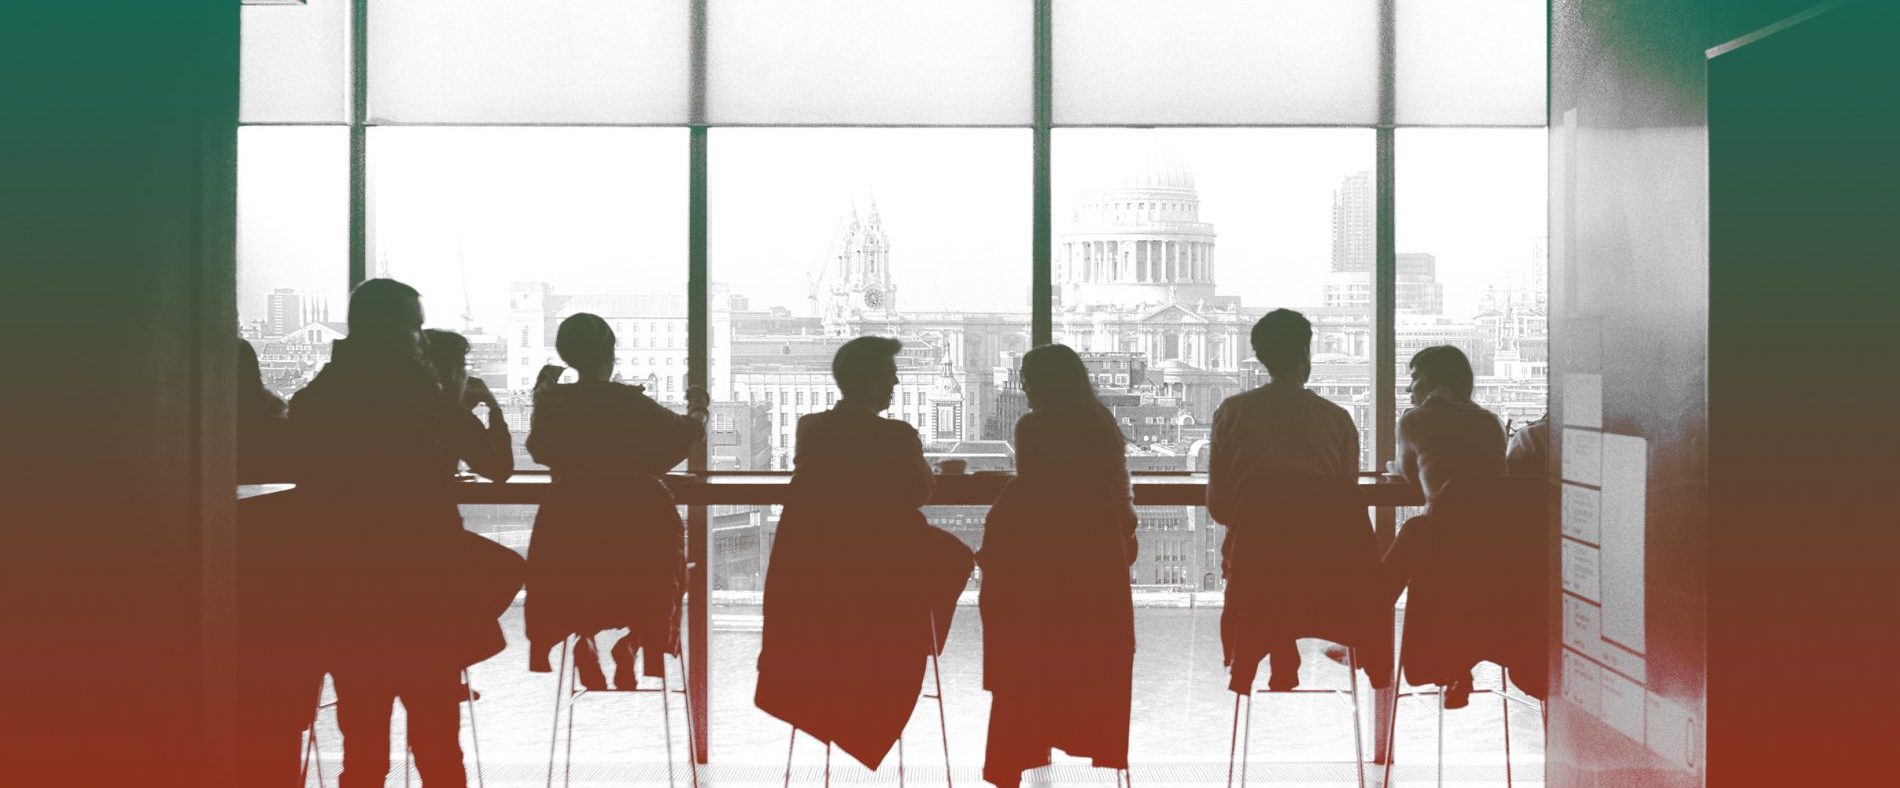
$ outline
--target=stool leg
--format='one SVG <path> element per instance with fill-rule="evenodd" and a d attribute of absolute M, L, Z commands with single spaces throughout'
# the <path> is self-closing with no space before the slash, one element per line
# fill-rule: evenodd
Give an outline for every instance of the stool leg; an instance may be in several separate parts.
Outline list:
<path fill-rule="evenodd" d="M 674 759 L 670 720 L 670 686 L 664 666 L 664 661 L 662 661 L 662 686 L 661 690 L 663 707 L 663 732 L 666 742 L 666 753 L 668 772 L 668 782 L 669 788 L 673 788 L 675 781 Z"/>
<path fill-rule="evenodd" d="M 318 758 L 316 723 L 321 709 L 321 698 L 319 702 L 313 709 L 306 735 L 302 762 L 300 768 L 299 787 L 307 784 L 313 762 L 317 765 L 317 771 L 320 788 L 323 781 L 320 762 Z"/>
<path fill-rule="evenodd" d="M 944 695 L 940 672 L 940 663 L 937 653 L 938 638 L 934 618 L 934 610 L 929 615 L 931 638 L 929 654 L 935 686 L 935 693 L 938 707 L 946 772 L 946 786 L 954 788 L 951 759 L 948 743 L 948 734 Z"/>
<path fill-rule="evenodd" d="M 1382 788 L 1389 788 L 1392 784 L 1392 772 L 1396 751 L 1396 718 L 1401 692 L 1399 671 L 1395 670 L 1391 686 L 1391 701 L 1386 721 L 1385 742 L 1385 759 L 1381 784 Z"/>
<path fill-rule="evenodd" d="M 479 744 L 479 736 L 476 718 L 475 701 L 471 678 L 468 670 L 464 669 L 461 674 L 467 693 L 467 703 L 471 736 L 471 743 L 473 748 L 478 788 L 485 788 L 485 781 Z"/>
<path fill-rule="evenodd" d="M 561 656 L 558 663 L 555 702 L 552 728 L 551 732 L 546 785 L 552 788 L 555 756 L 559 740 L 560 723 L 563 701 L 563 684 L 567 681 L 569 641 L 564 639 L 561 648 Z"/>
<path fill-rule="evenodd" d="M 682 651 L 674 655 L 682 677 L 683 688 L 681 692 L 686 718 L 686 735 L 688 746 L 689 779 L 693 788 L 699 788 L 697 777 L 697 745 L 694 721 L 690 674 L 690 669 Z"/>
<path fill-rule="evenodd" d="M 1446 697 L 1445 688 L 1441 686 L 1438 698 L 1437 725 L 1437 745 L 1438 753 L 1436 769 L 1436 782 L 1439 788 L 1443 787 L 1444 755 L 1445 746 L 1444 731 L 1444 722 Z"/>
<path fill-rule="evenodd" d="M 833 746 L 829 741 L 826 746 L 824 772 L 824 783 L 825 788 L 829 788 L 829 782 L 831 774 L 831 761 Z"/>
<path fill-rule="evenodd" d="M 1356 649 L 1348 647 L 1348 657 L 1349 681 L 1351 688 L 1352 712 L 1353 716 L 1355 760 L 1357 771 L 1359 788 L 1365 788 L 1365 768 L 1362 723 L 1363 717 L 1360 704 L 1357 678 L 1358 672 L 1358 663 L 1356 657 Z"/>
<path fill-rule="evenodd" d="M 1230 752 L 1227 784 L 1228 788 L 1232 788 L 1234 780 L 1235 758 L 1238 746 L 1241 694 L 1235 693 L 1234 707 L 1232 717 L 1232 727 L 1230 735 Z"/>
<path fill-rule="evenodd" d="M 1251 718 L 1251 709 L 1254 702 L 1253 696 L 1250 692 L 1247 698 L 1245 719 L 1241 736 L 1241 763 L 1240 782 L 1243 787 L 1246 785 L 1249 761 Z"/>
<path fill-rule="evenodd" d="M 1514 784 L 1511 759 L 1511 748 L 1509 710 L 1509 702 L 1506 696 L 1508 685 L 1503 666 L 1500 665 L 1500 685 L 1499 689 L 1500 707 L 1502 717 L 1507 788 L 1511 788 Z"/>
<path fill-rule="evenodd" d="M 789 788 L 792 768 L 793 764 L 793 754 L 798 730 L 795 725 L 791 727 L 791 734 L 788 741 L 788 747 L 787 758 L 784 775 L 784 784 L 785 788 Z"/>
<path fill-rule="evenodd" d="M 565 705 L 566 719 L 566 742 L 563 769 L 563 782 L 564 788 L 571 784 L 572 752 L 574 737 L 573 729 L 577 711 L 575 686 L 578 681 L 578 668 L 571 668 L 569 674 Z"/>
<path fill-rule="evenodd" d="M 899 788 L 905 788 L 906 783 L 904 743 L 900 733 L 897 743 L 898 753 L 898 766 Z"/>
<path fill-rule="evenodd" d="M 405 755 L 403 767 L 403 780 L 404 788 L 410 788 L 411 780 L 412 750 L 406 743 L 405 748 Z"/>

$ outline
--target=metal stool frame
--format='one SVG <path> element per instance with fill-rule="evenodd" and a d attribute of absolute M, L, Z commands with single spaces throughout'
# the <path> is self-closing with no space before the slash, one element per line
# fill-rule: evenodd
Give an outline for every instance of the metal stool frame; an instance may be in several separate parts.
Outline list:
<path fill-rule="evenodd" d="M 1399 699 L 1407 697 L 1438 697 L 1436 742 L 1438 750 L 1436 768 L 1436 785 L 1443 787 L 1445 690 L 1441 687 L 1435 690 L 1394 692 L 1385 737 L 1387 744 L 1386 757 L 1383 769 L 1382 785 L 1391 786 L 1391 774 L 1396 748 L 1396 717 Z M 1515 784 L 1511 758 L 1509 704 L 1514 701 L 1529 707 L 1538 709 L 1543 713 L 1547 730 L 1547 709 L 1543 703 L 1529 697 L 1521 698 L 1509 694 L 1505 668 L 1500 666 L 1499 685 L 1497 689 L 1472 689 L 1473 695 L 1490 694 L 1499 697 L 1504 742 L 1507 788 Z"/>
<path fill-rule="evenodd" d="M 629 694 L 658 693 L 662 700 L 663 733 L 665 740 L 669 787 L 677 783 L 671 730 L 671 695 L 678 693 L 684 700 L 690 783 L 694 788 L 698 788 L 698 764 L 691 754 L 697 752 L 688 662 L 685 657 L 685 638 L 680 638 L 680 648 L 663 655 L 673 657 L 679 667 L 683 684 L 680 690 L 670 688 L 670 680 L 663 668 L 660 689 L 642 688 L 592 690 L 577 687 L 578 671 L 572 664 L 571 654 L 575 635 L 571 635 L 562 642 L 560 667 L 557 673 L 555 713 L 548 760 L 547 785 L 552 788 L 555 756 L 560 738 L 562 712 L 566 712 L 567 744 L 562 770 L 563 786 L 571 784 L 574 706 L 581 698 L 594 693 Z"/>
<path fill-rule="evenodd" d="M 320 714 L 324 709 L 336 709 L 337 701 L 333 700 L 326 702 L 320 701 L 313 711 L 306 733 L 300 770 L 300 784 L 307 784 L 314 763 L 319 788 L 326 788 L 322 772 L 322 764 L 316 725 Z M 469 671 L 466 667 L 460 672 L 464 687 L 467 691 L 466 703 L 468 708 L 471 738 L 478 788 L 485 788 L 485 781 L 479 745 L 479 736 L 475 710 L 475 698 Z M 410 778 L 412 750 L 405 743 L 405 754 L 403 772 L 404 786 L 410 785 Z"/>
<path fill-rule="evenodd" d="M 937 630 L 933 610 L 929 615 L 931 640 L 928 654 L 935 690 L 920 697 L 935 700 L 938 706 L 940 728 L 946 773 L 946 786 L 953 788 L 954 784 L 948 741 L 947 719 L 939 663 Z M 783 775 L 785 788 L 790 788 L 795 743 L 799 730 L 796 725 L 792 725 L 788 745 L 787 760 Z M 897 741 L 898 757 L 898 785 L 902 788 L 906 785 L 905 752 L 901 732 Z M 828 787 L 830 783 L 830 765 L 833 746 L 827 741 L 823 784 Z"/>
<path fill-rule="evenodd" d="M 1359 699 L 1359 666 L 1355 648 L 1347 647 L 1350 689 L 1325 689 L 1255 690 L 1245 694 L 1235 692 L 1234 722 L 1230 740 L 1230 752 L 1227 785 L 1231 788 L 1234 784 L 1235 750 L 1239 749 L 1240 783 L 1243 787 L 1246 783 L 1251 728 L 1251 714 L 1254 694 L 1325 694 L 1337 696 L 1349 696 L 1353 715 L 1355 754 L 1358 784 L 1362 788 L 1366 787 L 1363 730 L 1363 714 Z M 1241 703 L 1243 696 L 1246 700 L 1245 728 L 1243 733 Z"/>

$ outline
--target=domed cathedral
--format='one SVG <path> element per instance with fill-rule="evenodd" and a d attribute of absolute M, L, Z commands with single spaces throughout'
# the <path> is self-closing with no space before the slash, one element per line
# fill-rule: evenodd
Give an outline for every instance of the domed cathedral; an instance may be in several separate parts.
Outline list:
<path fill-rule="evenodd" d="M 1069 225 L 1059 235 L 1052 272 L 1057 291 L 1056 338 L 1084 352 L 1139 352 L 1148 359 L 1147 381 L 1156 395 L 1184 407 L 1188 418 L 1205 422 L 1222 399 L 1249 386 L 1241 366 L 1251 355 L 1247 337 L 1253 320 L 1264 310 L 1243 310 L 1238 297 L 1216 295 L 1215 226 L 1200 220 L 1200 202 L 1192 169 L 1151 129 L 1132 135 L 1130 147 L 1118 156 L 1119 169 L 1078 195 Z"/>
<path fill-rule="evenodd" d="M 1191 169 L 1151 131 L 1142 132 L 1140 146 L 1126 159 L 1124 171 L 1080 195 L 1067 229 L 1058 241 L 1052 275 L 1058 286 L 1058 308 L 1083 305 L 1129 307 L 1215 301 L 1214 227 L 1199 220 L 1199 199 Z"/>
<path fill-rule="evenodd" d="M 890 270 L 890 242 L 882 226 L 876 201 L 873 195 L 869 200 L 867 217 L 861 221 L 856 200 L 852 200 L 848 218 L 841 221 L 819 270 L 812 278 L 811 297 L 818 312 L 828 333 L 835 335 L 894 334 L 897 323 L 896 289 Z"/>

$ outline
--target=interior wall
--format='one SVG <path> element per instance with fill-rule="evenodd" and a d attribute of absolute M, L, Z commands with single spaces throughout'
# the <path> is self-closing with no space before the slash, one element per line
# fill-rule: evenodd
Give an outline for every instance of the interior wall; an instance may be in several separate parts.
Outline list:
<path fill-rule="evenodd" d="M 1705 674 L 1707 427 L 1707 137 L 1702 55 L 1706 26 L 1703 3 L 1602 0 L 1558 0 L 1552 4 L 1550 114 L 1550 242 L 1553 451 L 1561 477 L 1580 482 L 1594 481 L 1574 455 L 1588 454 L 1586 444 L 1629 435 L 1643 440 L 1642 494 L 1635 537 L 1612 535 L 1610 514 L 1600 513 L 1600 553 L 1635 550 L 1642 574 L 1601 572 L 1602 591 L 1553 600 L 1552 675 L 1556 680 L 1549 706 L 1548 779 L 1552 785 L 1700 785 L 1699 732 L 1672 726 L 1682 741 L 1650 741 L 1643 721 L 1652 695 L 1678 716 L 1704 717 Z M 1638 599 L 1647 637 L 1637 654 L 1603 642 L 1595 631 L 1605 614 L 1591 603 L 1632 582 L 1643 586 Z M 1592 379 L 1600 381 L 1600 421 L 1587 412 Z M 1562 549 L 1553 558 L 1553 578 L 1567 574 Z M 1599 550 L 1577 544 L 1594 566 Z M 1607 487 L 1601 494 L 1603 509 L 1611 508 Z M 1566 621 L 1581 614 L 1600 620 Z"/>
<path fill-rule="evenodd" d="M 229 0 L 10 0 L 0 13 L 0 241 L 0 317 L 7 371 L 0 408 L 6 416 L 4 519 L 10 536 L 0 553 L 5 633 L 0 758 L 8 785 L 217 785 L 222 781 L 212 755 L 222 750 L 230 697 L 221 687 L 229 597 L 217 595 L 229 568 L 231 346 L 238 4 Z"/>
<path fill-rule="evenodd" d="M 1573 480 L 1589 443 L 1615 435 L 1641 438 L 1644 499 L 1636 523 L 1641 575 L 1603 571 L 1602 590 L 1637 584 L 1647 639 L 1632 667 L 1647 675 L 1613 679 L 1566 646 L 1580 622 L 1564 619 L 1566 591 L 1553 588 L 1553 687 L 1547 757 L 1551 785 L 1853 785 L 1875 773 L 1893 695 L 1881 655 L 1892 653 L 1892 506 L 1877 492 L 1900 476 L 1894 460 L 1895 258 L 1889 228 L 1895 223 L 1893 4 L 1876 2 L 1553 0 L 1550 96 L 1552 374 L 1556 469 Z M 1608 555 L 1613 510 L 1605 486 L 1599 522 Z M 1589 376 L 1600 376 L 1600 429 L 1580 426 L 1595 411 Z M 1552 556 L 1554 578 L 1572 574 L 1561 553 Z M 1553 528 L 1572 526 L 1579 511 L 1557 513 Z"/>
<path fill-rule="evenodd" d="M 1893 231 L 1900 223 L 1900 151 L 1894 143 L 1900 116 L 1900 6 L 1865 0 L 1817 5 L 1711 47 L 1708 70 L 1710 193 L 1710 399 L 1711 574 L 1709 715 L 1712 783 L 1843 785 L 1892 782 L 1892 771 L 1881 763 L 1891 746 L 1896 685 L 1886 667 L 1896 647 L 1895 505 L 1889 496 L 1900 475 L 1900 396 L 1900 262 Z"/>

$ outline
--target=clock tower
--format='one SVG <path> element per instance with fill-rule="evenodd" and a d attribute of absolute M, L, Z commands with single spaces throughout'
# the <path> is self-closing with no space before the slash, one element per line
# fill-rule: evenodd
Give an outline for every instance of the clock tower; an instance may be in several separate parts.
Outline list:
<path fill-rule="evenodd" d="M 825 266 L 826 283 L 822 317 L 828 331 L 842 335 L 854 335 L 868 333 L 888 333 L 897 321 L 896 290 L 890 272 L 890 248 L 876 203 L 873 197 L 869 204 L 868 216 L 861 221 L 854 199 L 849 218 L 834 237 Z"/>

